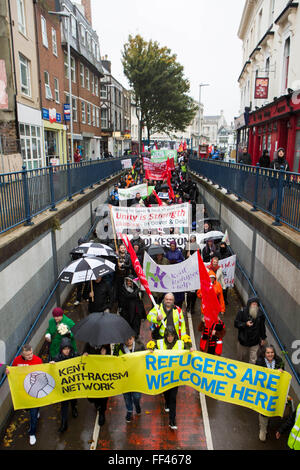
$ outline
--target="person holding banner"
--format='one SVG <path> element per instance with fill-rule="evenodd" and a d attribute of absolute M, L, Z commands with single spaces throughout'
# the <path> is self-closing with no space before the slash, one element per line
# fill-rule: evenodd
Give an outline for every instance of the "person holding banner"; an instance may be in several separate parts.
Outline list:
<path fill-rule="evenodd" d="M 274 346 L 270 345 L 268 346 L 262 346 L 258 351 L 257 356 L 256 365 L 263 367 L 267 367 L 269 369 L 278 369 L 281 373 L 284 369 L 284 365 L 283 361 L 276 353 Z M 269 418 L 259 413 L 259 440 L 265 443 L 266 439 Z"/>
<path fill-rule="evenodd" d="M 25 366 L 31 366 L 35 365 L 44 364 L 41 358 L 33 354 L 33 350 L 31 345 L 25 343 L 21 350 L 21 354 L 13 360 L 12 367 Z M 39 408 L 32 408 L 29 410 L 30 414 L 29 442 L 31 446 L 36 444 L 36 432 L 39 415 Z M 5 374 L 9 374 L 9 370 L 7 369 Z"/>
<path fill-rule="evenodd" d="M 164 296 L 164 301 L 158 306 L 159 314 L 155 306 L 150 310 L 147 316 L 148 321 L 156 327 L 153 339 L 157 339 L 164 336 L 165 330 L 167 327 L 171 327 L 175 328 L 178 338 L 181 339 L 186 333 L 186 326 L 184 318 L 182 311 L 179 307 L 175 306 L 175 299 L 174 294 L 169 293 Z"/>
<path fill-rule="evenodd" d="M 121 356 L 125 354 L 131 354 L 136 352 L 143 351 L 146 349 L 143 343 L 132 336 L 123 344 L 115 345 L 113 354 L 116 356 Z M 127 423 L 131 422 L 133 418 L 133 404 L 135 407 L 137 415 L 141 415 L 141 408 L 140 403 L 141 397 L 141 393 L 137 392 L 129 392 L 123 394 L 126 407 L 127 411 L 126 417 L 125 419 Z"/>
<path fill-rule="evenodd" d="M 174 327 L 168 326 L 165 330 L 163 338 L 156 341 L 156 343 L 150 342 L 147 344 L 147 348 L 151 350 L 154 348 L 158 350 L 183 350 L 187 349 L 193 351 L 190 338 L 186 335 L 182 337 L 184 338 L 179 341 L 177 333 Z M 178 390 L 178 387 L 174 387 L 164 392 L 165 406 L 165 412 L 169 414 L 169 427 L 173 430 L 177 430 L 178 428 L 176 424 L 176 402 Z"/>
<path fill-rule="evenodd" d="M 66 337 L 61 341 L 59 354 L 52 359 L 54 360 L 49 363 L 54 365 L 54 363 L 68 360 L 77 357 L 78 353 L 74 349 L 71 340 Z M 77 405 L 77 399 L 72 400 L 68 400 L 61 403 L 61 425 L 58 432 L 63 433 L 68 429 L 68 418 L 69 404 L 71 405 L 72 413 L 73 418 L 77 418 L 78 414 Z"/>

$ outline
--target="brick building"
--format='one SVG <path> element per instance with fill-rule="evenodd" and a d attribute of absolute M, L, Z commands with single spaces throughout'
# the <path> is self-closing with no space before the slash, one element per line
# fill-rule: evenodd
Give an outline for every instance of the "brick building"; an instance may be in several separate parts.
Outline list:
<path fill-rule="evenodd" d="M 47 12 L 55 10 L 55 0 L 46 0 L 36 2 L 35 14 L 36 20 L 37 38 L 38 42 L 39 76 L 41 103 L 41 108 L 43 127 L 43 148 L 45 149 L 44 160 L 44 164 L 48 166 L 52 163 L 59 164 L 67 163 L 66 130 L 64 119 L 64 53 L 61 42 L 60 18 Z"/>

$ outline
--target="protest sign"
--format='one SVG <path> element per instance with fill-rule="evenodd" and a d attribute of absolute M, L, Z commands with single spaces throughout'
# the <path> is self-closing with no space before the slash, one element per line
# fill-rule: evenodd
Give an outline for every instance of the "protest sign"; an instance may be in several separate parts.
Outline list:
<path fill-rule="evenodd" d="M 156 396 L 176 386 L 189 386 L 198 391 L 215 399 L 249 408 L 266 416 L 283 416 L 291 379 L 290 374 L 241 362 L 209 355 L 201 352 L 174 351 L 146 351 L 124 355 L 120 357 L 91 355 L 78 357 L 73 359 L 52 364 L 43 364 L 25 367 L 9 367 L 8 379 L 15 410 L 37 408 L 68 400 L 84 398 L 100 398 L 114 396 L 133 391 Z"/>
<path fill-rule="evenodd" d="M 166 149 L 162 149 L 160 150 L 152 150 L 151 153 L 151 161 L 158 163 L 164 162 L 168 160 L 169 157 L 170 161 L 172 159 L 174 159 L 175 164 L 176 163 L 178 159 L 178 155 L 176 150 Z"/>
<path fill-rule="evenodd" d="M 122 232 L 129 229 L 136 230 L 152 229 L 176 227 L 189 227 L 189 212 L 190 206 L 187 202 L 186 204 L 167 206 L 162 207 L 158 206 L 149 208 L 143 207 L 111 207 L 111 210 L 116 232 Z"/>
<path fill-rule="evenodd" d="M 130 159 L 124 159 L 126 160 L 122 160 L 121 162 L 123 169 L 128 169 L 132 167 L 132 160 Z"/>
<path fill-rule="evenodd" d="M 147 158 L 143 158 L 143 164 L 145 172 L 145 178 L 148 180 L 165 180 L 167 177 L 167 161 L 160 163 L 153 163 L 151 159 Z"/>
<path fill-rule="evenodd" d="M 145 197 L 148 195 L 148 191 L 147 184 L 140 184 L 142 185 L 138 185 L 124 189 L 118 188 L 119 199 L 120 201 L 133 199 L 135 198 L 137 193 L 140 193 L 141 197 Z"/>
<path fill-rule="evenodd" d="M 223 276 L 226 287 L 230 288 L 234 287 L 235 272 L 236 264 L 236 255 L 233 256 L 222 260 L 219 260 L 219 266 L 221 266 L 223 274 Z M 205 263 L 206 267 L 211 263 Z"/>
<path fill-rule="evenodd" d="M 151 292 L 169 293 L 170 292 L 174 293 L 179 292 L 194 291 L 200 289 L 200 281 L 197 256 L 197 252 L 185 261 L 174 265 L 158 265 L 145 251 L 143 269 L 148 282 Z"/>

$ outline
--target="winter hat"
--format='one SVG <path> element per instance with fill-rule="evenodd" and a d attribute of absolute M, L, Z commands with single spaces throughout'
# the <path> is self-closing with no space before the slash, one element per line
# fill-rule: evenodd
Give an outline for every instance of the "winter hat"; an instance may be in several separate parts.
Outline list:
<path fill-rule="evenodd" d="M 56 317 L 60 317 L 64 315 L 64 313 L 63 309 L 62 309 L 58 307 L 59 308 L 55 308 L 52 312 L 53 317 L 55 318 Z"/>

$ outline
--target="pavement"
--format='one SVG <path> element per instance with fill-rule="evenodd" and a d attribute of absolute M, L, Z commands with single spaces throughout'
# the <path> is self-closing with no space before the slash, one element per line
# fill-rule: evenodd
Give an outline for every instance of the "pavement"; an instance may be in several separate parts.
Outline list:
<path fill-rule="evenodd" d="M 188 387 L 179 387 L 177 399 L 177 419 L 178 431 L 171 430 L 168 425 L 168 415 L 164 410 L 164 401 L 162 395 L 156 396 L 143 395 L 141 401 L 142 414 L 134 415 L 132 423 L 126 423 L 125 419 L 126 411 L 123 396 L 117 396 L 109 398 L 105 424 L 100 428 L 97 423 L 97 416 L 94 406 L 85 399 L 78 400 L 79 415 L 75 420 L 70 413 L 68 430 L 63 434 L 58 433 L 60 422 L 60 404 L 52 405 L 41 409 L 35 446 L 30 446 L 28 437 L 29 415 L 28 411 L 14 411 L 0 442 L 0 451 L 19 450 L 100 450 L 105 451 L 128 450 L 163 450 L 235 450 L 287 450 L 287 436 L 283 436 L 280 440 L 275 440 L 275 433 L 281 418 L 270 418 L 269 433 L 265 444 L 258 440 L 258 414 L 249 409 L 226 403 L 202 396 L 202 402 L 198 392 Z M 224 357 L 236 359 L 236 345 L 237 331 L 232 324 L 241 303 L 235 290 L 230 290 L 228 297 L 229 303 L 225 312 L 226 335 L 224 339 Z M 65 305 L 65 311 L 76 323 L 87 314 L 87 304 L 83 302 L 74 308 L 75 293 Z M 186 319 L 188 334 L 194 334 L 196 346 L 199 350 L 200 335 L 197 329 L 200 319 L 199 306 L 196 302 L 196 313 Z M 141 329 L 141 340 L 146 344 L 150 338 L 149 321 L 143 321 Z M 47 352 L 45 348 L 41 353 L 42 360 L 47 361 Z M 194 332 L 189 331 L 192 324 Z M 82 345 L 78 344 L 79 352 Z M 146 310 L 150 307 L 148 302 Z"/>

